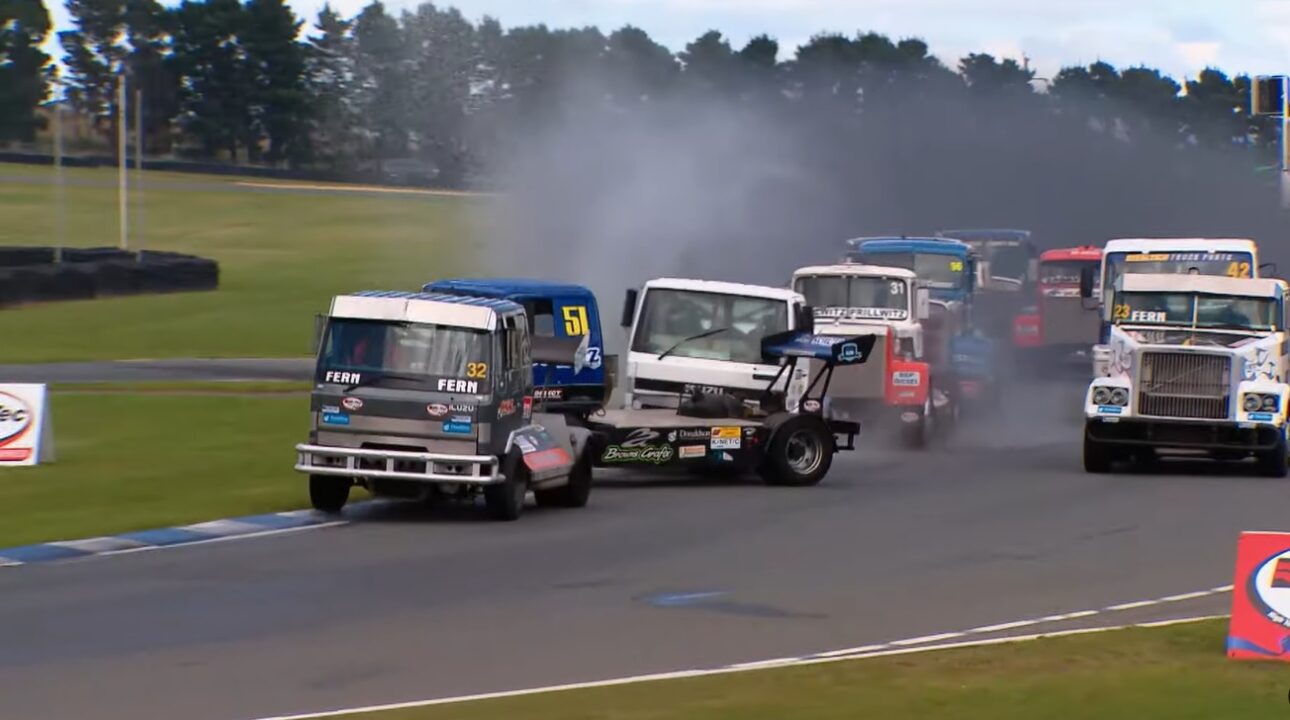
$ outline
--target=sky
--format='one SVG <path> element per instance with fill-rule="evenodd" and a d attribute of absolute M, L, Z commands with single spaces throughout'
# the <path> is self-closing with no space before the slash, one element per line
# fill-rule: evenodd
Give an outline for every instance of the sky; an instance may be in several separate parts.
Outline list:
<path fill-rule="evenodd" d="M 969 52 L 985 52 L 1022 61 L 1024 55 L 1041 78 L 1049 77 L 1062 67 L 1104 60 L 1120 68 L 1146 64 L 1179 79 L 1193 77 L 1209 65 L 1229 73 L 1280 74 L 1290 71 L 1290 0 L 450 0 L 434 3 L 439 6 L 455 6 L 473 21 L 487 15 L 498 19 L 505 27 L 542 23 L 555 27 L 594 25 L 608 31 L 631 23 L 674 51 L 710 29 L 718 29 L 737 47 L 756 35 L 766 33 L 779 40 L 785 58 L 817 32 L 878 32 L 895 38 L 921 37 L 948 66 Z M 324 0 L 288 0 L 292 7 L 311 24 Z M 334 8 L 353 16 L 369 0 L 330 0 Z M 58 0 L 48 0 L 58 30 L 67 28 L 67 15 Z M 419 5 L 419 0 L 386 0 L 387 7 L 394 12 Z M 52 36 L 50 54 L 58 55 Z"/>

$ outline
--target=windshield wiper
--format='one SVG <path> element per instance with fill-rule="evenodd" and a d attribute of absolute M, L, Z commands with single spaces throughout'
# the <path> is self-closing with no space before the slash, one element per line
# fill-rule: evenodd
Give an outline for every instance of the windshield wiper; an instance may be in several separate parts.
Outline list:
<path fill-rule="evenodd" d="M 344 393 L 348 393 L 360 387 L 366 387 L 384 379 L 394 379 L 412 382 L 423 382 L 426 378 L 417 376 L 389 373 L 385 373 L 372 376 L 351 385 L 343 390 Z"/>
<path fill-rule="evenodd" d="M 726 326 L 710 330 L 681 339 L 656 357 L 658 359 L 663 359 L 684 344 L 691 341 L 700 339 L 730 330 L 730 326 Z"/>

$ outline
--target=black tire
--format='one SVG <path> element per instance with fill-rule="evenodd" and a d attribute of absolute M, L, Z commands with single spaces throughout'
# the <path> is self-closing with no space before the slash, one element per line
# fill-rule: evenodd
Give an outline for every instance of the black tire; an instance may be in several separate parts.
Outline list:
<path fill-rule="evenodd" d="M 1261 453 L 1258 459 L 1261 475 L 1268 477 L 1283 478 L 1287 476 L 1288 470 L 1287 445 L 1286 438 L 1283 433 L 1274 448 L 1268 451 Z"/>
<path fill-rule="evenodd" d="M 349 478 L 323 475 L 311 475 L 309 481 L 309 490 L 311 505 L 315 509 L 328 514 L 339 514 L 348 499 L 352 482 Z"/>
<path fill-rule="evenodd" d="M 507 522 L 517 520 L 523 512 L 529 481 L 527 469 L 523 462 L 521 454 L 517 451 L 509 455 L 502 464 L 502 472 L 506 479 L 501 483 L 486 486 L 484 492 L 486 508 L 490 516 L 495 520 Z"/>
<path fill-rule="evenodd" d="M 572 467 L 568 483 L 562 486 L 545 490 L 534 490 L 535 500 L 538 506 L 543 507 L 581 508 L 587 505 L 593 482 L 592 467 L 589 451 L 584 451 Z"/>
<path fill-rule="evenodd" d="M 801 487 L 817 485 L 829 471 L 835 449 L 834 437 L 822 420 L 812 416 L 795 416 L 782 423 L 774 431 L 761 472 L 764 481 L 769 485 Z"/>
<path fill-rule="evenodd" d="M 901 418 L 901 433 L 902 443 L 909 449 L 922 449 L 928 446 L 934 419 L 930 410 L 931 402 L 930 397 L 923 408 L 918 409 L 919 419 L 913 422 L 906 422 Z"/>
<path fill-rule="evenodd" d="M 1083 465 L 1086 473 L 1104 474 L 1111 471 L 1111 457 L 1109 449 L 1104 444 L 1089 437 L 1086 429 L 1083 444 Z"/>

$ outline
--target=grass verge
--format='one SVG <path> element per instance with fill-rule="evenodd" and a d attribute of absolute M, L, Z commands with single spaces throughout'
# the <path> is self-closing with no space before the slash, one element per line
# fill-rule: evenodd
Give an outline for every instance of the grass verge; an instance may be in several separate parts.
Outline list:
<path fill-rule="evenodd" d="M 964 648 L 806 666 L 582 690 L 384 712 L 338 716 L 354 720 L 496 720 L 514 718 L 529 720 L 682 720 L 762 720 L 769 717 L 802 720 L 850 720 L 860 718 L 991 720 L 1050 718 L 1124 719 L 1155 718 L 1240 720 L 1284 715 L 1289 679 L 1285 665 L 1237 663 L 1224 658 L 1225 620 L 1211 620 L 1159 628 L 1136 628 L 1010 644 Z"/>
<path fill-rule="evenodd" d="M 45 541 L 74 539 L 308 506 L 305 480 L 292 470 L 294 445 L 307 437 L 307 400 L 281 394 L 281 384 L 261 383 L 275 386 L 271 392 L 238 396 L 211 396 L 209 387 L 221 383 L 168 383 L 152 392 L 69 394 L 56 389 L 51 394 L 56 461 L 46 465 L 0 469 L 0 507 L 4 507 L 4 522 L 0 522 L 0 548 Z"/>
<path fill-rule="evenodd" d="M 148 172 L 146 188 L 131 195 L 131 247 L 184 252 L 216 259 L 222 267 L 219 291 L 37 305 L 0 312 L 0 334 L 21 340 L 0 346 L 0 363 L 175 357 L 284 357 L 310 354 L 314 314 L 325 310 L 332 294 L 363 289 L 417 289 L 428 280 L 468 271 L 477 250 L 468 235 L 467 207 L 486 200 L 436 196 L 269 193 L 236 185 L 231 180 Z M 54 189 L 52 169 L 33 166 L 0 174 L 0 203 L 6 218 L 0 229 L 0 245 L 116 246 L 117 242 L 117 201 L 112 170 L 69 169 L 61 203 Z"/>

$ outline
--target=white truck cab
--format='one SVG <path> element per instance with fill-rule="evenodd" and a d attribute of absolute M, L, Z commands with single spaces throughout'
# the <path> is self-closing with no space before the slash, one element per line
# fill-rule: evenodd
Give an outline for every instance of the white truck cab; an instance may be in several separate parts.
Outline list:
<path fill-rule="evenodd" d="M 760 342 L 766 336 L 803 327 L 810 321 L 804 296 L 787 288 L 681 278 L 660 278 L 647 281 L 641 290 L 628 289 L 621 324 L 629 330 L 626 370 L 622 385 L 626 408 L 677 408 L 681 394 L 702 393 L 725 393 L 749 403 L 758 402 L 782 368 L 764 361 Z M 797 411 L 797 403 L 806 388 L 807 368 L 799 366 L 792 377 L 782 376 L 773 389 L 785 393 L 785 406 L 791 411 Z"/>
<path fill-rule="evenodd" d="M 1084 464 L 1087 472 L 1108 472 L 1112 461 L 1154 456 L 1161 451 L 1203 452 L 1218 460 L 1240 460 L 1253 455 L 1265 473 L 1283 478 L 1287 473 L 1286 415 L 1290 389 L 1287 383 L 1287 312 L 1290 284 L 1275 278 L 1232 278 L 1219 276 L 1129 273 L 1117 278 L 1109 298 L 1111 318 L 1107 363 L 1088 385 L 1084 406 Z"/>

